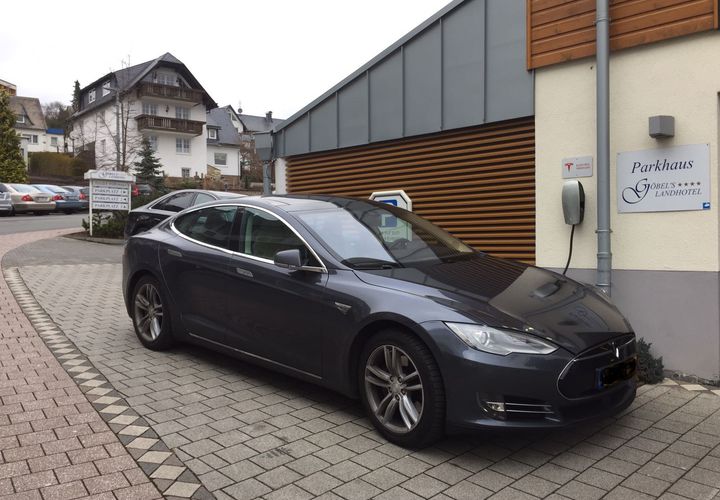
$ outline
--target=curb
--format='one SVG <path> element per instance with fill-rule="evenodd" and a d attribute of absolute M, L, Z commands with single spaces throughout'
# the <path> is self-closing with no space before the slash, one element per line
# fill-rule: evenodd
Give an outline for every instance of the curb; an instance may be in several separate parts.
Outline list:
<path fill-rule="evenodd" d="M 63 237 L 83 241 L 91 242 L 100 244 L 115 245 L 124 245 L 126 241 L 125 239 L 102 238 L 86 236 L 84 232 L 79 232 L 77 233 L 72 233 L 61 236 Z"/>

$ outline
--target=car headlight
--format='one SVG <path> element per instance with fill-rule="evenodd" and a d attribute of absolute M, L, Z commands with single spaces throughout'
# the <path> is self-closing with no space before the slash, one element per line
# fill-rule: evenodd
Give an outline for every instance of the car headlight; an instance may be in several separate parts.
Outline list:
<path fill-rule="evenodd" d="M 537 337 L 521 333 L 498 329 L 483 325 L 459 323 L 445 323 L 461 340 L 471 347 L 486 352 L 505 356 L 511 353 L 540 354 L 549 354 L 557 350 L 556 346 Z"/>

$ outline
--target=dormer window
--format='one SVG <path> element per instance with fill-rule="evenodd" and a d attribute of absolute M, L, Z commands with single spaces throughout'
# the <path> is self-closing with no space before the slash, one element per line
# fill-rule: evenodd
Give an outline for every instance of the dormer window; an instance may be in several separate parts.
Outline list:
<path fill-rule="evenodd" d="M 208 137 L 209 139 L 216 140 L 217 138 L 217 130 L 215 129 L 208 129 Z"/>
<path fill-rule="evenodd" d="M 89 103 L 93 103 L 96 99 L 96 91 L 97 90 L 93 89 L 88 92 L 88 101 Z"/>
<path fill-rule="evenodd" d="M 102 84 L 102 95 L 103 97 L 109 95 L 110 93 L 110 85 L 111 85 L 110 81 L 107 81 Z"/>
<path fill-rule="evenodd" d="M 26 119 L 24 114 L 20 114 L 22 115 L 18 115 L 16 120 L 18 124 L 19 123 L 25 123 Z"/>

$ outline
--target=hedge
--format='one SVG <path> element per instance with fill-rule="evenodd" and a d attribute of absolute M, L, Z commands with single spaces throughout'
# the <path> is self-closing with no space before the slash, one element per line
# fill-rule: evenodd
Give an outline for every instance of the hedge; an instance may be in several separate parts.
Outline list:
<path fill-rule="evenodd" d="M 86 161 L 79 157 L 74 157 L 65 153 L 45 152 L 37 152 L 31 154 L 29 160 L 29 174 L 35 176 L 60 177 L 82 177 L 87 170 L 92 167 Z"/>

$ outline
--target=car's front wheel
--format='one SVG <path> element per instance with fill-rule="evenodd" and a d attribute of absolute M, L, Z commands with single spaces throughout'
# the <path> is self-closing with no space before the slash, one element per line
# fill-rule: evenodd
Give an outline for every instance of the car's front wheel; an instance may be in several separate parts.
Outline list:
<path fill-rule="evenodd" d="M 395 329 L 383 331 L 372 337 L 363 349 L 359 366 L 359 382 L 361 398 L 373 424 L 388 440 L 402 446 L 415 448 L 429 445 L 441 438 L 444 432 L 445 414 L 445 397 L 441 374 L 433 356 L 425 344 L 414 335 Z"/>
<path fill-rule="evenodd" d="M 169 305 L 161 285 L 154 277 L 148 275 L 141 278 L 134 287 L 132 298 L 132 316 L 134 329 L 141 343 L 146 347 L 153 350 L 163 350 L 169 348 L 173 343 Z"/>

